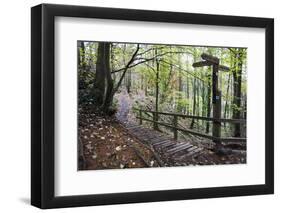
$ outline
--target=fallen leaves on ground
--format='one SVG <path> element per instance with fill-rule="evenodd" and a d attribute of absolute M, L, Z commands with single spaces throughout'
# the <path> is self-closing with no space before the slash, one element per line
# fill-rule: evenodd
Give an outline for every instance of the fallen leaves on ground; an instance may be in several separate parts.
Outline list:
<path fill-rule="evenodd" d="M 82 144 L 84 160 L 83 168 L 79 168 L 79 170 L 113 169 L 135 168 L 152 167 L 157 167 L 158 165 L 153 157 L 153 153 L 148 148 L 135 138 L 128 134 L 125 128 L 119 124 L 119 123 L 113 116 L 111 117 L 99 114 L 87 107 L 79 108 L 79 122 L 78 137 Z"/>

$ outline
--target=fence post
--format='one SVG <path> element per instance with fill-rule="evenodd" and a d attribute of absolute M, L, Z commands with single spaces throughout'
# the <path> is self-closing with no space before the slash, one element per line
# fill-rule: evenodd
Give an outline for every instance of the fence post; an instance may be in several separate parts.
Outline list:
<path fill-rule="evenodd" d="M 142 110 L 140 108 L 139 113 L 139 115 L 140 119 L 139 124 L 142 125 Z"/>
<path fill-rule="evenodd" d="M 153 127 L 155 130 L 159 130 L 158 125 L 157 121 L 158 123 L 158 113 L 157 112 L 153 112 L 153 119 L 154 123 L 153 121 Z"/>
<path fill-rule="evenodd" d="M 219 91 L 217 91 L 216 101 L 213 105 L 213 115 L 214 119 L 220 119 L 221 117 L 221 92 Z M 220 145 L 221 141 L 219 140 L 221 136 L 221 122 L 217 120 L 214 120 L 213 123 L 213 132 L 212 132 L 214 137 L 216 137 L 217 138 L 213 141 L 218 145 Z"/>
<path fill-rule="evenodd" d="M 174 133 L 174 139 L 177 140 L 178 138 L 178 133 L 177 129 L 178 119 L 177 115 L 174 115 L 173 121 Z"/>

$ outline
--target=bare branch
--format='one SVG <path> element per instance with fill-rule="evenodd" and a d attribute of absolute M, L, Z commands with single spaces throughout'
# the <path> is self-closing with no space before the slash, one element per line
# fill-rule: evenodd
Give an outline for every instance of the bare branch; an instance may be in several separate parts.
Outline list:
<path fill-rule="evenodd" d="M 124 72 L 123 72 L 121 77 L 120 78 L 118 83 L 117 84 L 115 90 L 114 88 L 114 93 L 116 92 L 121 84 L 124 77 L 126 73 L 129 68 L 130 64 L 135 60 L 135 56 L 136 56 L 139 50 L 139 45 L 138 43 L 137 48 L 129 61 L 125 67 Z"/>
<path fill-rule="evenodd" d="M 236 54 L 236 50 L 235 50 L 232 48 L 227 48 L 234 54 Z"/>
<path fill-rule="evenodd" d="M 170 65 L 174 67 L 187 73 L 195 78 L 196 78 L 202 82 L 202 83 L 207 85 L 207 82 L 194 74 L 189 71 L 182 68 L 166 61 L 163 60 L 159 61 Z"/>
<path fill-rule="evenodd" d="M 187 54 L 192 54 L 189 52 L 185 52 L 187 51 L 182 52 L 178 52 L 177 50 L 177 52 L 169 51 L 170 52 L 166 52 L 162 53 L 150 58 L 138 57 L 134 58 L 134 60 L 130 63 L 134 63 L 132 62 L 138 60 L 144 60 L 136 64 L 129 67 L 128 68 L 134 67 L 140 64 L 153 60 L 158 57 L 159 57 L 169 54 L 182 54 L 186 53 Z M 127 69 L 126 65 L 124 68 L 121 68 L 117 70 L 112 71 L 111 73 L 117 73 L 115 72 L 125 71 L 123 70 Z M 137 55 L 139 55 L 138 53 Z"/>
<path fill-rule="evenodd" d="M 130 66 L 128 68 L 131 68 L 143 63 L 147 62 L 154 59 L 155 58 L 150 58 L 145 60 L 144 60 Z M 117 70 L 115 70 L 110 73 L 114 73 L 118 72 L 123 71 L 127 68 L 125 67 Z"/>
<path fill-rule="evenodd" d="M 166 47 L 155 47 L 157 48 L 154 47 L 149 49 L 148 49 L 143 52 L 136 54 L 138 55 L 142 55 L 150 51 L 157 50 L 155 49 L 159 50 L 164 48 Z"/>

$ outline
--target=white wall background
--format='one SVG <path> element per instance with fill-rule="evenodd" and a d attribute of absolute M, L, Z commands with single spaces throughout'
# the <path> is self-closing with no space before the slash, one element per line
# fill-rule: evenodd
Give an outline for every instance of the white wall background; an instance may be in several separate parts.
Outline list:
<path fill-rule="evenodd" d="M 0 138 L 1 143 L 0 154 L 1 173 L 0 178 L 0 212 L 38 212 L 41 211 L 29 205 L 30 189 L 30 7 L 43 2 L 35 0 L 23 1 L 17 0 L 1 1 L 0 14 L 0 59 L 0 92 L 1 96 L 0 113 Z M 281 170 L 280 166 L 281 158 L 281 149 L 279 129 L 281 128 L 281 97 L 279 93 L 281 86 L 280 61 L 276 60 L 281 56 L 280 38 L 281 34 L 281 15 L 279 2 L 273 0 L 253 1 L 237 0 L 233 1 L 217 0 L 194 0 L 190 1 L 184 0 L 163 0 L 159 1 L 145 0 L 132 1 L 128 0 L 62 0 L 53 1 L 45 0 L 44 3 L 66 4 L 113 7 L 119 7 L 139 9 L 162 10 L 202 13 L 233 15 L 269 17 L 275 18 L 275 85 L 275 129 L 276 133 L 275 140 L 275 183 L 275 195 L 241 197 L 231 198 L 208 199 L 154 203 L 118 205 L 50 210 L 52 212 L 90 212 L 94 211 L 103 212 L 147 212 L 151 211 L 160 212 L 184 211 L 195 212 L 229 212 L 277 212 L 281 207 Z"/>

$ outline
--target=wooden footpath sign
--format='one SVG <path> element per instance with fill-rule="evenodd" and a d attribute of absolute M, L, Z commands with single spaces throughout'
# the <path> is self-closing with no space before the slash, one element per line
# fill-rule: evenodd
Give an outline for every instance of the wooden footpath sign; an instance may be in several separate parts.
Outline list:
<path fill-rule="evenodd" d="M 197 62 L 193 63 L 193 67 L 213 66 L 212 67 L 212 93 L 213 113 L 213 117 L 215 120 L 213 122 L 213 135 L 216 139 L 221 137 L 221 122 L 219 121 L 221 118 L 221 92 L 219 88 L 218 87 L 218 77 L 219 71 L 229 71 L 229 67 L 221 65 L 220 66 L 220 61 L 217 57 L 203 53 L 200 57 L 204 60 Z M 222 141 L 215 139 L 213 141 L 217 144 L 219 145 Z"/>

